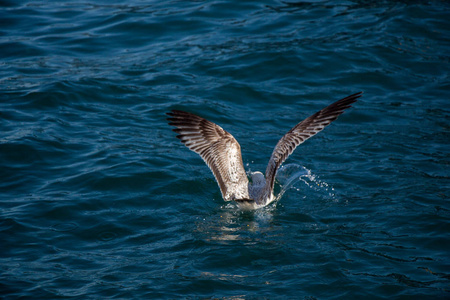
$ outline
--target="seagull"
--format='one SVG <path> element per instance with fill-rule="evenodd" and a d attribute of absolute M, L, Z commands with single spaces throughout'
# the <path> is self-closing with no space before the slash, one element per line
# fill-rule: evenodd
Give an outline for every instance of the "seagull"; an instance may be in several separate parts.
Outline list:
<path fill-rule="evenodd" d="M 249 183 L 243 164 L 240 145 L 232 135 L 216 124 L 192 113 L 176 110 L 167 113 L 169 125 L 176 127 L 173 131 L 177 133 L 177 137 L 187 147 L 201 156 L 212 172 L 219 186 L 224 201 L 235 201 L 239 207 L 246 209 L 256 209 L 267 205 L 275 199 L 273 191 L 276 173 L 281 165 L 293 152 L 299 145 L 325 128 L 362 96 L 362 91 L 344 98 L 322 109 L 299 123 L 286 133 L 277 143 L 272 153 L 264 175 L 260 172 L 251 173 L 251 183 Z"/>

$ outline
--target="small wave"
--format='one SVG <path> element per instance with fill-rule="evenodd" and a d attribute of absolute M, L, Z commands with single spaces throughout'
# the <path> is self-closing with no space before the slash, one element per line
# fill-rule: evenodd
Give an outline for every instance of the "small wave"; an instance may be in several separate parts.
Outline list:
<path fill-rule="evenodd" d="M 281 189 L 276 195 L 276 201 L 280 200 L 281 198 L 287 190 L 292 188 L 298 191 L 302 190 L 304 192 L 305 198 L 308 194 L 308 190 L 316 193 L 318 192 L 329 198 L 335 199 L 334 188 L 327 183 L 322 181 L 308 169 L 300 165 L 296 164 L 288 164 L 280 167 L 277 173 L 276 179 L 280 185 Z M 307 189 L 302 189 L 298 184 L 302 184 Z"/>

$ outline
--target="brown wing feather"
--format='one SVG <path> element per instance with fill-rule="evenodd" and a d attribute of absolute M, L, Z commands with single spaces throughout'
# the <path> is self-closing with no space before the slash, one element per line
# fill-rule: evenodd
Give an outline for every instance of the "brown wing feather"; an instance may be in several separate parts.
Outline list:
<path fill-rule="evenodd" d="M 248 180 L 243 165 L 240 146 L 233 136 L 216 124 L 198 116 L 190 113 L 177 110 L 172 110 L 168 115 L 171 117 L 166 120 L 170 121 L 169 125 L 176 126 L 173 130 L 179 134 L 177 137 L 191 150 L 199 154 L 206 163 L 213 173 L 220 188 L 224 200 L 228 201 L 238 199 L 248 199 Z"/>
<path fill-rule="evenodd" d="M 264 190 L 258 200 L 263 201 L 272 193 L 276 172 L 280 166 L 296 148 L 298 146 L 311 137 L 321 131 L 333 121 L 337 119 L 344 111 L 344 110 L 350 108 L 352 103 L 356 102 L 358 98 L 362 96 L 362 91 L 342 99 L 332 104 L 312 115 L 296 125 L 279 140 L 272 154 L 266 169 L 266 184 Z"/>

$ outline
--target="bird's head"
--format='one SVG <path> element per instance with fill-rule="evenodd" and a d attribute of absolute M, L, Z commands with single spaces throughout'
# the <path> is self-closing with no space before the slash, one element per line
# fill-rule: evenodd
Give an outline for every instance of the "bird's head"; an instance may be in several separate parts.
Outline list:
<path fill-rule="evenodd" d="M 252 184 L 257 186 L 264 185 L 265 183 L 265 178 L 263 174 L 260 172 L 259 171 L 251 173 L 252 183 Z"/>

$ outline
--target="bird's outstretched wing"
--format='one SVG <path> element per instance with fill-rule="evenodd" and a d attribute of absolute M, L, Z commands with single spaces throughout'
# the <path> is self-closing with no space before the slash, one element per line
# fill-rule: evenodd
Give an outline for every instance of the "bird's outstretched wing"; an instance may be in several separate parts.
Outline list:
<path fill-rule="evenodd" d="M 333 121 L 337 119 L 344 111 L 344 110 L 350 108 L 352 103 L 356 102 L 358 98 L 362 96 L 362 91 L 342 99 L 330 105 L 307 118 L 294 127 L 281 138 L 275 147 L 271 156 L 265 173 L 266 183 L 263 191 L 257 202 L 264 201 L 271 195 L 274 185 L 275 176 L 278 169 L 281 165 L 298 146 L 308 139 L 324 129 L 328 125 Z"/>
<path fill-rule="evenodd" d="M 177 110 L 172 110 L 168 115 L 169 124 L 177 128 L 172 130 L 179 134 L 177 137 L 191 150 L 199 154 L 206 163 L 213 173 L 220 188 L 224 200 L 226 201 L 249 198 L 248 191 L 248 180 L 243 165 L 240 146 L 233 136 L 216 124 L 198 116 L 190 113 Z"/>

